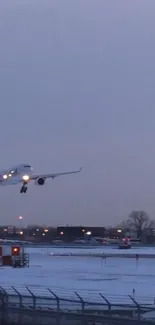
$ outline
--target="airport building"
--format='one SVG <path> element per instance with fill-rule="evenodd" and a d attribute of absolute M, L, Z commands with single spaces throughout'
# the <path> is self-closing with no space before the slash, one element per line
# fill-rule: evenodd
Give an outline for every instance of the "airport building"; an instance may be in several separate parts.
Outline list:
<path fill-rule="evenodd" d="M 104 237 L 105 235 L 105 231 L 106 231 L 105 227 L 96 227 L 78 226 L 64 226 L 60 227 L 57 227 L 57 236 L 61 238 L 62 240 L 67 241 L 71 241 L 77 239 L 77 238 L 82 239 L 86 238 L 88 239 L 94 237 Z"/>

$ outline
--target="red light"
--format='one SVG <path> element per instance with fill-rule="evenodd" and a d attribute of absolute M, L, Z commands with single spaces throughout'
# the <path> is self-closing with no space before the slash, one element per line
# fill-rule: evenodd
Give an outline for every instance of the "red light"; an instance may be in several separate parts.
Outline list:
<path fill-rule="evenodd" d="M 14 255 L 15 256 L 16 255 L 17 257 L 20 253 L 20 247 L 12 247 L 12 255 Z"/>

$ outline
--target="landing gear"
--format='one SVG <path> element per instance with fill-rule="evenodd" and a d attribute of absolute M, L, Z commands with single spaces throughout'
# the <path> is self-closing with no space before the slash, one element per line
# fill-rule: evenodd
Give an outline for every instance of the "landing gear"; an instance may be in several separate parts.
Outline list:
<path fill-rule="evenodd" d="M 26 187 L 27 183 L 24 183 L 22 187 L 21 188 L 20 193 L 26 193 L 27 191 L 27 185 Z"/>

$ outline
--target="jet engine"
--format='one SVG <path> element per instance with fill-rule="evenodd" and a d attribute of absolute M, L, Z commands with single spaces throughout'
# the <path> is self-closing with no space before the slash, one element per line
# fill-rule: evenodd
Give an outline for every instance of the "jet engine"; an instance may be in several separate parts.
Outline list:
<path fill-rule="evenodd" d="M 39 185 L 37 186 L 41 185 L 44 185 L 45 183 L 45 179 L 40 177 L 41 178 L 37 178 L 35 181 L 35 185 Z"/>

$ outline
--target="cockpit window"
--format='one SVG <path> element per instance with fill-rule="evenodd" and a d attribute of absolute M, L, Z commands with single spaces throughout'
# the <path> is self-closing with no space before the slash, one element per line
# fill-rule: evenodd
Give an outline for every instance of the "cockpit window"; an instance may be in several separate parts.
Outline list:
<path fill-rule="evenodd" d="M 24 168 L 31 168 L 31 166 L 29 165 L 24 165 Z"/>

